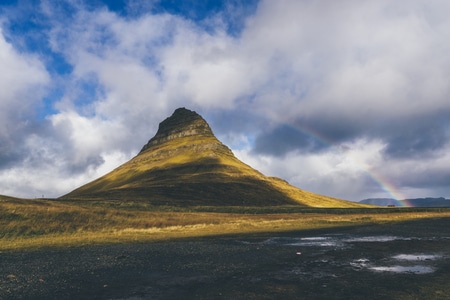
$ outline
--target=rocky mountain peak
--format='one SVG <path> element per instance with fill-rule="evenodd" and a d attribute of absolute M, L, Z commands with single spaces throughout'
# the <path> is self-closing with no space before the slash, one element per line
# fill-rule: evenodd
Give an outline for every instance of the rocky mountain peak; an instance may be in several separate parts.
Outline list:
<path fill-rule="evenodd" d="M 174 139 L 190 136 L 215 137 L 208 123 L 198 114 L 194 111 L 189 110 L 183 107 L 176 109 L 172 115 L 160 123 L 156 134 L 142 149 L 140 153 L 144 152 L 148 149 Z"/>

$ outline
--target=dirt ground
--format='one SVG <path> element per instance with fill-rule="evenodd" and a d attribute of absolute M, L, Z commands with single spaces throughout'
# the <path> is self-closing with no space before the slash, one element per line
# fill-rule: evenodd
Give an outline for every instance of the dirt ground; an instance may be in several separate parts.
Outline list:
<path fill-rule="evenodd" d="M 212 299 L 450 299 L 450 218 L 439 218 L 389 225 L 379 225 L 271 234 L 243 235 L 140 244 L 129 244 L 9 253 L 0 253 L 0 299 Z"/>

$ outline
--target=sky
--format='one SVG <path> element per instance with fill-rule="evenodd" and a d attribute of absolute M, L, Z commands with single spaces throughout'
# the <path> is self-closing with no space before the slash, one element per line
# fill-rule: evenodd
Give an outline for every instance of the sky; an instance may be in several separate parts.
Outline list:
<path fill-rule="evenodd" d="M 132 158 L 157 131 L 158 124 L 180 106 L 193 110 L 204 117 L 219 140 L 230 147 L 238 158 L 267 175 L 281 177 L 299 188 L 334 197 L 357 201 L 367 198 L 384 198 L 450 197 L 450 17 L 450 2 L 446 0 L 347 0 L 337 1 L 315 0 L 225 0 L 221 1 L 131 0 L 100 1 L 64 0 L 1 0 L 0 5 L 0 194 L 19 197 L 58 197 L 108 172 Z"/>

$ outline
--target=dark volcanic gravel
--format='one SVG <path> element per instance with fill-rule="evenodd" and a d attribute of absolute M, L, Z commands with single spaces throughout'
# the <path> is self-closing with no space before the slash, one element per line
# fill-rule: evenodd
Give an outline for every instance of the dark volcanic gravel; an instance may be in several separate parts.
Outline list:
<path fill-rule="evenodd" d="M 337 229 L 293 232 L 281 234 L 222 237 L 140 244 L 129 244 L 9 253 L 0 253 L 0 299 L 325 299 L 450 299 L 450 218 L 443 218 L 404 223 L 393 226 L 371 226 Z M 392 268 L 390 272 L 376 271 L 379 267 Z M 408 258 L 416 254 L 418 259 L 402 260 L 397 257 Z M 427 271 L 420 274 L 421 267 Z M 394 272 L 398 269 L 404 272 Z"/>

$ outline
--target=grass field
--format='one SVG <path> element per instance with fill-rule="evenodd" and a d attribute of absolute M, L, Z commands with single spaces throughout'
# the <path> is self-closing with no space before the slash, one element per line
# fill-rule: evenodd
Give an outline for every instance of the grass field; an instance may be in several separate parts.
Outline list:
<path fill-rule="evenodd" d="M 358 225 L 378 224 L 436 217 L 450 217 L 450 208 L 413 209 L 409 208 L 313 209 L 294 206 L 262 207 L 184 207 L 154 206 L 141 202 L 118 202 L 66 201 L 47 199 L 36 199 L 30 200 L 2 197 L 0 201 L 0 251 L 30 250 L 51 247 L 70 247 L 83 245 L 156 241 L 180 238 L 260 232 L 276 232 Z"/>

